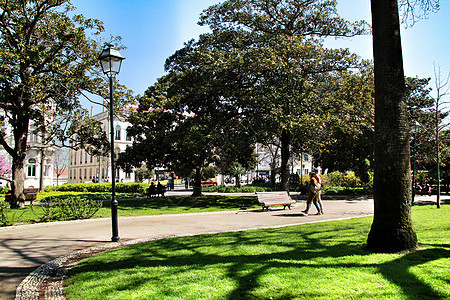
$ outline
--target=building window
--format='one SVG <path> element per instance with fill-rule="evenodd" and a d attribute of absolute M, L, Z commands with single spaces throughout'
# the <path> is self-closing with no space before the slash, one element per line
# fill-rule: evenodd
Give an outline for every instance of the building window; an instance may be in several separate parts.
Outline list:
<path fill-rule="evenodd" d="M 126 134 L 126 141 L 131 141 L 132 139 L 131 135 L 128 133 L 128 131 L 130 127 L 127 127 Z"/>
<path fill-rule="evenodd" d="M 28 167 L 28 171 L 27 175 L 30 177 L 36 176 L 36 165 L 29 165 Z"/>
<path fill-rule="evenodd" d="M 29 140 L 31 141 L 29 142 L 38 142 L 38 138 L 37 134 L 33 133 L 31 133 L 30 136 Z"/>
<path fill-rule="evenodd" d="M 132 178 L 131 177 L 131 173 L 130 172 L 126 172 L 125 174 L 125 178 L 128 179 Z"/>
<path fill-rule="evenodd" d="M 77 155 L 75 154 L 77 154 L 75 151 L 74 156 L 74 165 L 78 164 L 77 163 L 77 158 L 76 160 Z"/>
<path fill-rule="evenodd" d="M 88 161 L 88 154 L 86 150 L 85 152 L 85 163 L 89 162 Z"/>
<path fill-rule="evenodd" d="M 116 125 L 115 130 L 115 140 L 120 140 L 121 134 L 121 127 L 118 125 Z"/>
<path fill-rule="evenodd" d="M 80 150 L 80 164 L 82 164 L 83 152 L 84 151 Z"/>

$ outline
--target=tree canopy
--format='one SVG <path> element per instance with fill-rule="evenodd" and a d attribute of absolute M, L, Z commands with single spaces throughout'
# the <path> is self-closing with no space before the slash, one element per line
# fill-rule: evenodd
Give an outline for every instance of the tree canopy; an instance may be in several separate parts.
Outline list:
<path fill-rule="evenodd" d="M 81 15 L 72 14 L 74 7 L 67 1 L 42 0 L 32 1 L 18 0 L 16 1 L 0 1 L 0 58 L 2 62 L 0 69 L 0 121 L 9 129 L 0 133 L 0 144 L 12 158 L 13 201 L 24 198 L 23 189 L 24 174 L 23 169 L 27 146 L 27 138 L 30 133 L 38 134 L 42 146 L 53 144 L 55 140 L 67 146 L 77 147 L 97 144 L 104 139 L 99 124 L 89 118 L 88 111 L 82 108 L 79 97 L 88 93 L 96 94 L 107 98 L 107 82 L 97 66 L 101 44 L 89 36 L 98 37 L 104 29 L 100 20 L 86 19 Z M 126 96 L 131 94 L 126 90 Z"/>
<path fill-rule="evenodd" d="M 344 71 L 349 68 L 358 66 L 360 60 L 346 49 L 327 49 L 323 47 L 323 38 L 330 37 L 352 36 L 367 33 L 368 25 L 364 22 L 349 22 L 343 19 L 337 14 L 335 1 L 299 1 L 265 0 L 242 1 L 230 0 L 206 9 L 201 17 L 201 24 L 210 26 L 214 32 L 235 32 L 245 37 L 247 47 L 239 51 L 234 46 L 233 51 L 240 53 L 244 52 L 248 58 L 246 67 L 239 69 L 249 77 L 257 79 L 252 88 L 251 98 L 246 97 L 246 105 L 256 111 L 261 130 L 271 132 L 267 135 L 261 134 L 257 136 L 278 137 L 281 145 L 281 187 L 288 190 L 289 178 L 288 162 L 292 153 L 308 140 L 309 136 L 301 133 L 308 133 L 316 126 L 320 125 L 323 107 L 316 88 L 328 73 Z"/>

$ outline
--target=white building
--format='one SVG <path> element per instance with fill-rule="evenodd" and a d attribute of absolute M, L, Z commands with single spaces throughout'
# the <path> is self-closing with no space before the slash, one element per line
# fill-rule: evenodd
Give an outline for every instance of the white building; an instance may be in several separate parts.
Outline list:
<path fill-rule="evenodd" d="M 53 184 L 53 158 L 55 151 L 54 147 L 49 146 L 42 143 L 42 137 L 34 133 L 29 133 L 27 140 L 27 145 L 26 158 L 24 164 L 24 171 L 25 173 L 24 188 L 38 188 L 47 186 Z M 6 140 L 10 147 L 14 145 L 11 128 L 8 123 L 5 123 L 3 129 L 6 136 Z M 11 161 L 13 161 L 4 148 L 0 146 L 0 154 Z M 3 180 L 0 186 L 4 186 L 8 183 Z M 30 126 L 30 132 L 34 131 L 32 130 L 32 126 Z"/>
<path fill-rule="evenodd" d="M 71 149 L 69 152 L 68 177 L 68 183 L 92 182 L 95 177 L 99 182 L 110 181 L 111 175 L 111 160 L 110 155 L 104 156 L 94 156 L 89 154 L 86 150 L 82 149 L 76 151 Z M 132 145 L 132 137 L 127 135 L 127 129 L 130 125 L 126 120 L 125 116 L 121 117 L 117 117 L 114 121 L 114 152 L 117 154 L 125 151 L 127 145 Z M 105 111 L 96 115 L 92 116 L 93 119 L 99 121 L 109 140 L 110 138 L 110 129 L 109 112 Z M 135 172 L 127 173 L 117 167 L 115 177 L 117 181 L 126 182 L 135 182 Z"/>
<path fill-rule="evenodd" d="M 272 170 L 271 163 L 276 167 L 274 168 L 279 168 L 281 164 L 281 158 L 280 149 L 274 146 L 268 147 L 261 144 L 257 144 L 255 151 L 257 155 L 257 166 L 255 170 L 254 170 L 256 177 L 269 177 Z M 301 177 L 304 175 L 308 175 L 313 168 L 313 157 L 307 153 L 300 153 L 290 158 L 290 173 L 299 175 Z"/>
<path fill-rule="evenodd" d="M 53 185 L 53 157 L 55 152 L 54 148 L 43 145 L 39 142 L 30 142 L 29 140 L 25 164 L 25 178 L 24 187 L 27 188 L 33 187 L 36 188 L 44 187 Z M 33 139 L 33 134 L 28 138 L 32 137 Z"/>

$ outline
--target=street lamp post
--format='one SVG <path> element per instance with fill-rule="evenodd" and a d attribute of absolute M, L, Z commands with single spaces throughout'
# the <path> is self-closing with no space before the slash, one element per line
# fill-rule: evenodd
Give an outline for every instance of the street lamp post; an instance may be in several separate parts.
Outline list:
<path fill-rule="evenodd" d="M 118 228 L 118 215 L 117 211 L 118 207 L 118 202 L 115 195 L 115 173 L 114 150 L 114 124 L 113 101 L 113 77 L 119 73 L 120 71 L 122 60 L 125 59 L 120 53 L 109 44 L 108 43 L 99 57 L 103 73 L 107 75 L 109 79 L 110 89 L 110 116 L 111 158 L 111 170 L 112 190 L 111 207 L 112 229 L 112 236 L 111 240 L 115 242 L 119 241 Z"/>

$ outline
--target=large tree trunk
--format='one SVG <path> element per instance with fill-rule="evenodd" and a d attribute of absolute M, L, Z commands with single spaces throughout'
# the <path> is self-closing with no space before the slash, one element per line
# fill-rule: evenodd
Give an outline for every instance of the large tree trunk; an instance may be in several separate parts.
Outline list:
<path fill-rule="evenodd" d="M 24 188 L 24 181 L 25 177 L 24 170 L 24 157 L 18 157 L 17 159 L 13 159 L 12 168 L 12 172 L 11 193 L 11 197 L 10 208 L 19 208 L 21 203 L 24 203 L 25 199 Z"/>
<path fill-rule="evenodd" d="M 270 165 L 271 169 L 270 174 L 270 182 L 273 187 L 276 185 L 276 178 L 277 170 L 275 161 L 273 161 Z"/>
<path fill-rule="evenodd" d="M 194 181 L 193 192 L 192 196 L 194 197 L 198 197 L 202 196 L 202 188 L 201 184 L 202 174 L 201 168 L 196 168 L 196 172 Z"/>
<path fill-rule="evenodd" d="M 417 238 L 413 226 L 411 215 L 411 178 L 409 144 L 409 126 L 406 105 L 404 100 L 405 90 L 398 9 L 397 0 L 371 0 L 374 62 L 375 70 L 375 109 L 374 174 L 374 218 L 367 242 L 368 248 L 373 251 L 394 252 L 417 248 Z"/>
<path fill-rule="evenodd" d="M 17 116 L 16 118 L 18 121 L 15 129 L 13 133 L 14 139 L 14 149 L 8 145 L 3 145 L 5 149 L 12 157 L 12 171 L 11 194 L 11 200 L 10 204 L 11 208 L 17 208 L 25 202 L 24 185 L 25 176 L 24 169 L 24 165 L 26 157 L 27 142 L 29 119 L 27 116 L 21 116 L 21 119 Z"/>
<path fill-rule="evenodd" d="M 288 130 L 283 130 L 281 138 L 281 178 L 280 189 L 282 190 L 289 191 L 290 186 L 289 185 L 289 175 L 290 177 L 289 167 L 290 149 L 291 137 L 290 132 L 286 131 Z"/>

